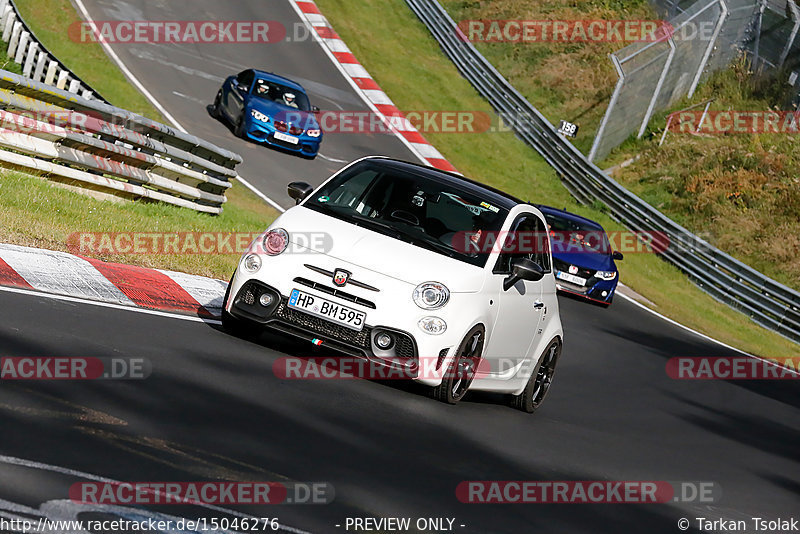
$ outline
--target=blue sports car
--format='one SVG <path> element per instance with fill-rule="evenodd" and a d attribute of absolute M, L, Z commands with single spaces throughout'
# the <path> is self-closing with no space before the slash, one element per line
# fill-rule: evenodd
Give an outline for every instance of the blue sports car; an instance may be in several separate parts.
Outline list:
<path fill-rule="evenodd" d="M 220 120 L 227 121 L 232 125 L 237 136 L 284 150 L 312 160 L 317 156 L 323 135 L 315 114 L 319 112 L 318 108 L 310 104 L 307 94 L 301 85 L 281 76 L 254 69 L 248 69 L 226 79 L 217 94 L 211 109 L 212 116 Z"/>
<path fill-rule="evenodd" d="M 563 292 L 581 297 L 606 307 L 611 304 L 618 282 L 619 276 L 615 261 L 624 259 L 622 253 L 612 250 L 606 234 L 601 225 L 589 219 L 561 210 L 547 206 L 537 205 L 548 223 L 557 289 Z"/>

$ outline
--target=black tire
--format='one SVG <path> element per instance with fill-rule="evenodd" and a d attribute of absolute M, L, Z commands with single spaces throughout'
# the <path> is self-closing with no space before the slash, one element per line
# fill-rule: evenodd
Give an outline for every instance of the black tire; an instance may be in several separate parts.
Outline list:
<path fill-rule="evenodd" d="M 231 279 L 228 285 L 223 301 L 223 307 L 221 315 L 222 326 L 225 331 L 237 337 L 247 338 L 256 336 L 260 332 L 260 328 L 256 323 L 235 317 L 226 311 L 227 304 L 230 296 Z"/>
<path fill-rule="evenodd" d="M 218 92 L 212 105 L 211 112 L 212 116 L 218 120 L 222 120 L 223 118 L 221 110 L 221 98 L 222 94 L 220 89 Z"/>
<path fill-rule="evenodd" d="M 555 371 L 555 368 L 561 353 L 562 345 L 560 338 L 554 338 L 545 350 L 533 372 L 525 388 L 521 394 L 512 396 L 512 406 L 527 413 L 533 413 L 540 407 L 546 396 L 550 388 Z"/>
<path fill-rule="evenodd" d="M 245 127 L 245 122 L 243 114 L 238 119 L 234 128 L 234 133 L 237 137 L 245 139 L 246 138 Z"/>
<path fill-rule="evenodd" d="M 472 383 L 482 357 L 485 338 L 485 328 L 481 325 L 477 325 L 468 332 L 456 351 L 456 355 L 446 372 L 441 384 L 433 389 L 433 398 L 448 404 L 456 404 L 463 398 Z"/>

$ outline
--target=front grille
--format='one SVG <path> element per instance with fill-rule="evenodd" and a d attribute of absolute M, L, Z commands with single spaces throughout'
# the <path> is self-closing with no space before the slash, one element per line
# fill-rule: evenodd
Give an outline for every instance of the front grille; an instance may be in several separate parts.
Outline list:
<path fill-rule="evenodd" d="M 300 327 L 308 331 L 339 341 L 368 350 L 370 349 L 370 328 L 366 327 L 360 331 L 357 331 L 331 322 L 299 310 L 288 308 L 287 299 L 283 298 L 275 313 L 274 317 L 289 324 Z"/>
<path fill-rule="evenodd" d="M 571 273 L 569 270 L 570 264 L 562 261 L 554 257 L 553 260 L 554 265 L 557 270 L 585 278 L 592 278 L 596 271 L 594 270 L 578 267 L 578 273 Z"/>
<path fill-rule="evenodd" d="M 295 282 L 328 294 L 372 309 L 376 309 L 376 306 L 373 302 L 332 287 L 301 277 L 298 277 L 293 280 Z"/>
<path fill-rule="evenodd" d="M 447 355 L 449 351 L 449 348 L 445 348 L 440 351 L 438 357 L 436 368 L 438 371 L 441 367 L 443 362 Z"/>
<path fill-rule="evenodd" d="M 249 319 L 261 323 L 265 323 L 273 313 L 279 301 L 280 296 L 275 290 L 256 280 L 251 280 L 245 283 L 234 300 L 233 305 L 235 311 Z M 271 303 L 265 307 L 259 301 L 261 296 L 266 293 L 272 297 Z"/>
<path fill-rule="evenodd" d="M 413 340 L 407 334 L 395 332 L 395 345 L 394 349 L 397 357 L 409 359 L 417 357 Z"/>

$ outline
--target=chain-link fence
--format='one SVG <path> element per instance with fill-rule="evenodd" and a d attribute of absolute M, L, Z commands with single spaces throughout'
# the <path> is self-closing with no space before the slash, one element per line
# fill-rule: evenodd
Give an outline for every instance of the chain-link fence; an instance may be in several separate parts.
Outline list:
<path fill-rule="evenodd" d="M 632 134 L 643 135 L 654 112 L 665 109 L 682 97 L 691 96 L 704 75 L 725 68 L 744 50 L 753 55 L 755 65 L 770 67 L 777 67 L 790 64 L 798 59 L 800 17 L 795 0 L 701 0 L 688 5 L 678 0 L 662 0 L 656 3 L 662 16 L 669 17 L 669 30 L 661 40 L 634 43 L 611 55 L 611 59 L 617 71 L 619 78 L 605 115 L 599 128 L 589 155 L 591 162 L 601 159 Z M 783 2 L 788 2 L 782 10 L 778 9 Z"/>

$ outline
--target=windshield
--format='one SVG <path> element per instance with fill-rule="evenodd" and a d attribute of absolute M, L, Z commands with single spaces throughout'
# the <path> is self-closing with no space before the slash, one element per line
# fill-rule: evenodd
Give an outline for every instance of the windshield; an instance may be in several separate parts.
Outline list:
<path fill-rule="evenodd" d="M 302 111 L 310 111 L 310 104 L 306 95 L 300 91 L 283 85 L 278 83 L 262 79 L 257 79 L 253 91 L 253 95 L 260 99 L 278 103 L 284 106 Z"/>
<path fill-rule="evenodd" d="M 548 225 L 553 253 L 582 252 L 609 255 L 612 251 L 606 233 L 600 226 L 544 212 L 543 213 Z"/>
<path fill-rule="evenodd" d="M 331 180 L 309 199 L 304 206 L 386 235 L 480 267 L 484 266 L 490 254 L 475 247 L 474 252 L 460 243 L 466 236 L 498 232 L 507 216 L 508 210 L 491 204 L 467 187 L 461 188 L 430 176 L 399 170 L 374 161 L 365 161 L 353 166 Z"/>

